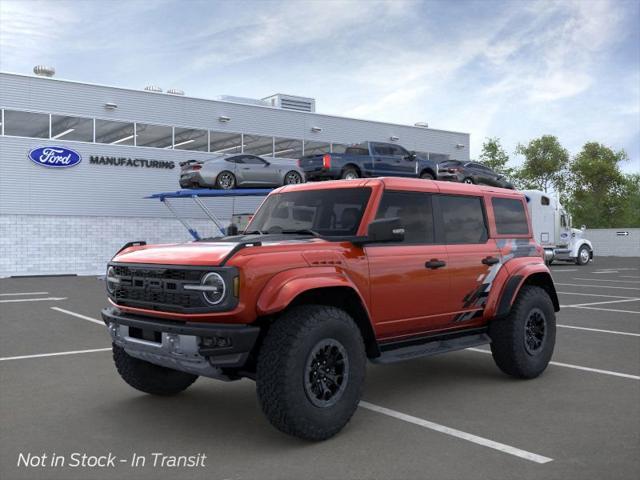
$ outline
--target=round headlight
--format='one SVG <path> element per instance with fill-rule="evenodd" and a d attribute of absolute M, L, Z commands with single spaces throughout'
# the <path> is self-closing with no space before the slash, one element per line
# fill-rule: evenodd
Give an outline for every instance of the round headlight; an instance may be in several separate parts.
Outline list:
<path fill-rule="evenodd" d="M 105 277 L 107 291 L 111 294 L 114 294 L 116 287 L 117 283 L 116 281 L 118 280 L 115 273 L 115 269 L 113 266 L 109 266 L 107 270 L 106 279 Z"/>
<path fill-rule="evenodd" d="M 204 276 L 201 283 L 204 288 L 202 293 L 207 302 L 213 305 L 219 304 L 223 299 L 225 295 L 226 289 L 225 283 L 222 277 L 218 273 L 212 272 Z"/>

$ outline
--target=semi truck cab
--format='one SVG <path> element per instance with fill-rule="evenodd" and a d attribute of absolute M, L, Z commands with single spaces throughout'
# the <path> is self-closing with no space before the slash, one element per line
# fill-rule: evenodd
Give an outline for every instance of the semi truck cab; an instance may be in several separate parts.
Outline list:
<path fill-rule="evenodd" d="M 591 261 L 594 253 L 592 243 L 585 237 L 586 229 L 584 225 L 579 229 L 573 228 L 571 216 L 557 200 L 545 192 L 533 190 L 524 191 L 531 220 L 535 239 L 544 249 L 546 262 L 550 264 L 554 261 L 574 262 L 579 265 L 585 265 Z"/>

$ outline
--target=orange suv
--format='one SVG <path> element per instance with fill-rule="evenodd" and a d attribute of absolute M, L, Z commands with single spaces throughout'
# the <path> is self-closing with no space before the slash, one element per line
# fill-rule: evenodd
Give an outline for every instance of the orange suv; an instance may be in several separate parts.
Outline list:
<path fill-rule="evenodd" d="M 497 366 L 508 375 L 529 379 L 542 374 L 552 356 L 555 340 L 555 313 L 560 309 L 556 292 L 540 246 L 534 242 L 524 196 L 511 190 L 417 179 L 377 178 L 285 186 L 273 191 L 264 201 L 244 233 L 183 244 L 158 245 L 128 244 L 109 263 L 105 282 L 112 306 L 101 312 L 112 338 L 115 366 L 124 380 L 136 389 L 155 395 L 173 395 L 189 387 L 199 376 L 229 381 L 246 377 L 256 380 L 259 403 L 271 423 L 282 432 L 312 440 L 327 439 L 342 429 L 356 410 L 362 393 L 367 361 L 388 363 L 489 344 Z"/>

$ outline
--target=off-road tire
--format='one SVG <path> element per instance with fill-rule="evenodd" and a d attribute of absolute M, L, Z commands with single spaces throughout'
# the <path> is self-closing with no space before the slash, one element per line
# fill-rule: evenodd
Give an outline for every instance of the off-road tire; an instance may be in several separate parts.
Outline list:
<path fill-rule="evenodd" d="M 586 245 L 582 245 L 579 250 L 576 258 L 575 263 L 580 266 L 583 266 L 588 264 L 590 259 L 589 250 L 589 249 Z M 584 255 L 583 251 L 587 251 L 587 255 Z M 587 260 L 585 261 L 583 256 L 586 256 Z"/>
<path fill-rule="evenodd" d="M 198 376 L 156 365 L 133 357 L 127 354 L 124 349 L 112 343 L 113 357 L 117 371 L 125 382 L 136 389 L 149 394 L 163 396 L 167 396 L 174 395 L 183 391 L 196 381 Z"/>
<path fill-rule="evenodd" d="M 433 174 L 429 172 L 422 172 L 420 176 L 421 179 L 425 179 L 434 180 L 435 178 Z"/>
<path fill-rule="evenodd" d="M 237 183 L 236 178 L 234 174 L 228 171 L 222 171 L 217 175 L 215 183 L 215 187 L 218 189 L 227 190 L 235 188 Z M 230 184 L 223 184 L 225 176 L 230 178 Z"/>
<path fill-rule="evenodd" d="M 492 341 L 491 350 L 495 363 L 504 373 L 519 378 L 528 379 L 538 377 L 546 368 L 554 351 L 556 328 L 554 306 L 547 292 L 541 287 L 526 285 L 520 291 L 513 305 L 509 314 L 506 318 L 492 321 L 489 325 L 489 335 Z M 527 323 L 529 319 L 536 320 L 541 314 L 544 318 L 544 334 L 541 346 L 531 354 L 529 346 L 525 345 Z"/>
<path fill-rule="evenodd" d="M 341 179 L 355 179 L 360 178 L 360 174 L 356 168 L 352 167 L 347 167 L 342 171 L 341 175 Z"/>
<path fill-rule="evenodd" d="M 340 431 L 348 422 L 357 408 L 362 392 L 366 367 L 366 357 L 363 339 L 353 319 L 344 311 L 334 307 L 318 305 L 301 305 L 289 309 L 271 325 L 261 347 L 257 364 L 257 393 L 261 408 L 273 426 L 283 432 L 303 439 L 318 441 L 328 439 Z M 344 347 L 348 361 L 344 390 L 332 406 L 314 406 L 304 381 L 308 376 L 307 365 L 313 357 L 314 350 L 321 342 L 336 341 Z"/>

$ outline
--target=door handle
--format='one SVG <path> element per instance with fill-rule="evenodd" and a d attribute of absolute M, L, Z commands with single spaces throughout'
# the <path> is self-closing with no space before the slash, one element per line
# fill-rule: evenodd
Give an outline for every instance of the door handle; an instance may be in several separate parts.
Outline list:
<path fill-rule="evenodd" d="M 486 265 L 493 265 L 499 263 L 500 259 L 492 256 L 487 256 L 489 257 L 483 258 L 481 262 Z"/>
<path fill-rule="evenodd" d="M 446 262 L 444 261 L 439 260 L 435 259 L 430 259 L 432 260 L 425 262 L 425 267 L 431 269 L 437 269 L 446 266 Z"/>

